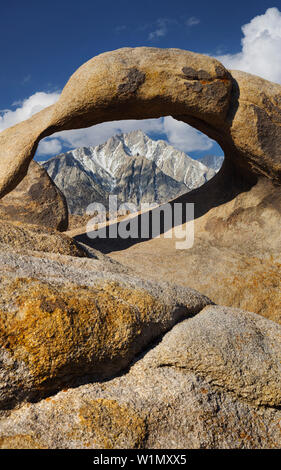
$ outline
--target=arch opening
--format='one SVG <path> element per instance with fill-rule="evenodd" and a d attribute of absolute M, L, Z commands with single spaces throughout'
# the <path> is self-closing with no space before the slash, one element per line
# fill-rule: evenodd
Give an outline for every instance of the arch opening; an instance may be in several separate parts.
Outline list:
<path fill-rule="evenodd" d="M 201 186 L 214 177 L 222 165 L 224 157 L 220 146 L 200 132 L 180 121 L 169 116 L 156 119 L 110 122 L 83 129 L 58 133 L 51 138 L 44 139 L 39 145 L 35 158 L 45 169 L 66 198 L 71 216 L 70 221 L 76 225 L 80 222 L 87 220 L 86 209 L 90 203 L 101 203 L 109 210 L 109 196 L 115 195 L 119 206 L 126 203 L 134 205 L 136 210 L 141 210 L 141 204 L 164 204 Z"/>
<path fill-rule="evenodd" d="M 265 175 L 280 184 L 280 158 L 279 154 L 280 142 L 280 112 L 278 106 L 280 94 L 280 85 L 270 83 L 270 88 L 265 80 L 251 76 L 251 81 L 246 73 L 226 70 L 220 62 L 210 57 L 178 49 L 140 48 L 125 48 L 101 54 L 85 63 L 71 76 L 57 102 L 23 122 L 5 130 L 0 135 L 1 158 L 0 163 L 0 197 L 15 188 L 27 172 L 28 166 L 34 155 L 38 144 L 42 139 L 60 131 L 88 127 L 96 124 L 123 119 L 147 119 L 169 116 L 191 125 L 218 142 L 224 151 L 227 164 L 228 159 L 235 173 L 249 180 Z"/>

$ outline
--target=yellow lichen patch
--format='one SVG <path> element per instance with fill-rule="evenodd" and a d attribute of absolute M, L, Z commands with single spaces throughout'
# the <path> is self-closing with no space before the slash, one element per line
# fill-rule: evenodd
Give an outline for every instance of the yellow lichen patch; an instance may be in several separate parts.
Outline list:
<path fill-rule="evenodd" d="M 28 435 L 23 435 L 17 434 L 19 435 L 10 436 L 6 436 L 0 437 L 0 448 L 3 449 L 46 449 L 47 447 L 43 445 L 36 439 L 32 436 Z"/>
<path fill-rule="evenodd" d="M 94 444 L 99 447 L 108 449 L 121 448 L 142 448 L 146 439 L 147 432 L 147 428 L 145 419 L 139 415 L 136 411 L 126 405 L 120 405 L 116 400 L 102 399 L 91 400 L 79 410 L 79 417 L 82 426 L 86 427 L 89 432 L 93 435 Z"/>
<path fill-rule="evenodd" d="M 54 285 L 38 280 L 19 278 L 15 280 L 6 279 L 2 286 L 3 293 L 0 312 L 0 344 L 10 351 L 15 359 L 23 361 L 29 368 L 34 386 L 38 387 L 48 380 L 52 380 L 59 376 L 73 376 L 91 372 L 102 375 L 106 364 L 110 365 L 113 360 L 119 361 L 122 368 L 122 357 L 126 360 L 130 349 L 147 324 L 158 321 L 165 316 L 166 307 L 146 291 L 123 287 L 115 282 L 102 283 L 94 288 L 78 287 L 70 284 L 66 286 Z"/>

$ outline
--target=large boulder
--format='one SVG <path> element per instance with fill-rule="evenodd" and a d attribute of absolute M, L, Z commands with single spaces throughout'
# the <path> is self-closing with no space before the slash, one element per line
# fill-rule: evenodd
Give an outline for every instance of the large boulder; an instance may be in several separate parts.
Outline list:
<path fill-rule="evenodd" d="M 280 341 L 281 327 L 257 315 L 243 311 L 211 306 L 205 308 L 196 316 L 179 323 L 166 335 L 161 342 L 136 361 L 128 372 L 105 382 L 88 383 L 75 388 L 65 389 L 37 403 L 27 403 L 17 410 L 3 414 L 0 424 L 0 447 L 5 448 L 111 448 L 185 449 L 196 448 L 229 448 L 236 449 L 279 448 L 281 440 L 280 427 Z"/>
<path fill-rule="evenodd" d="M 281 401 L 281 351 L 280 342 L 281 326 L 252 313 L 220 306 L 210 306 L 205 308 L 193 318 L 182 322 L 174 327 L 172 331 L 165 335 L 160 347 L 154 349 L 146 358 L 146 363 L 151 363 L 155 367 L 174 367 L 184 371 L 191 371 L 204 378 L 210 383 L 239 398 L 256 405 L 280 407 Z"/>
<path fill-rule="evenodd" d="M 234 297 L 247 285 L 256 287 L 243 292 L 242 305 L 249 292 L 258 296 L 261 291 L 275 300 L 280 284 L 280 172 L 280 86 L 241 72 L 228 72 L 216 59 L 175 49 L 126 48 L 98 56 L 86 63 L 70 78 L 57 103 L 0 134 L 0 195 L 4 196 L 22 180 L 33 157 L 40 139 L 58 131 L 88 126 L 108 120 L 154 118 L 167 114 L 192 125 L 218 141 L 225 153 L 225 161 L 219 173 L 204 186 L 173 202 L 195 203 L 195 246 L 189 250 L 177 250 L 172 239 L 157 259 L 163 238 L 153 239 L 143 244 L 138 240 L 102 240 L 106 252 L 119 248 L 128 259 L 128 268 L 99 254 L 91 247 L 86 248 L 87 237 L 81 236 L 76 247 L 93 258 L 60 255 L 48 249 L 30 252 L 32 234 L 28 233 L 27 249 L 24 255 L 17 246 L 6 250 L 3 243 L 0 259 L 3 274 L 0 282 L 1 398 L 0 445 L 4 448 L 105 448 L 275 448 L 280 447 L 280 325 L 251 312 L 214 306 L 210 299 L 189 288 L 148 281 L 150 277 L 191 285 L 198 280 L 203 292 L 217 293 L 231 289 Z M 269 317 L 272 304 L 268 303 L 267 312 L 259 312 Z M 262 295 L 256 305 L 269 301 Z M 139 271 L 146 280 L 134 277 Z M 143 250 L 136 259 L 136 249 Z"/>
<path fill-rule="evenodd" d="M 0 200 L 0 219 L 20 222 L 34 224 L 61 231 L 67 230 L 68 226 L 68 210 L 66 201 L 64 196 L 51 179 L 43 167 L 34 161 L 32 161 L 29 166 L 27 174 L 17 187 Z"/>
<path fill-rule="evenodd" d="M 173 287 L 141 281 L 131 276 L 107 273 L 90 266 L 90 270 L 84 271 L 85 263 L 76 258 L 76 270 L 74 259 L 71 267 L 46 258 L 37 262 L 35 258 L 18 259 L 17 264 L 13 269 L 12 260 L 5 256 L 9 264 L 8 276 L 2 275 L 0 282 L 0 402 L 2 407 L 27 398 L 45 395 L 72 383 L 78 378 L 91 374 L 94 379 L 104 379 L 110 377 L 124 369 L 136 355 L 181 319 L 197 313 L 205 306 L 211 303 L 209 299 L 190 289 Z"/>

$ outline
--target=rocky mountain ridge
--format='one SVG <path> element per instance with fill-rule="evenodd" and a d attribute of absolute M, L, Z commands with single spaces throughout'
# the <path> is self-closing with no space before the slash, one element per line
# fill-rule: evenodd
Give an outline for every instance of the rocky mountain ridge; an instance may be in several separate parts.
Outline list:
<path fill-rule="evenodd" d="M 159 203 L 166 202 L 203 184 L 215 175 L 215 170 L 209 168 L 201 162 L 193 159 L 184 153 L 176 149 L 163 140 L 154 141 L 140 130 L 118 135 L 109 138 L 104 144 L 96 146 L 78 148 L 56 156 L 41 164 L 58 187 L 65 194 L 70 212 L 74 214 L 84 214 L 87 206 L 92 202 L 101 202 L 108 208 L 108 195 L 113 194 L 117 195 L 119 203 L 130 202 L 140 207 L 141 203 Z"/>

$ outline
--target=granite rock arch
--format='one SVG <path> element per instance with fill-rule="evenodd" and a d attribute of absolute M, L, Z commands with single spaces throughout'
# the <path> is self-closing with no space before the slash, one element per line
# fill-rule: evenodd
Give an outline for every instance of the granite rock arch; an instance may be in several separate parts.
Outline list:
<path fill-rule="evenodd" d="M 280 154 L 281 142 L 281 86 L 243 72 L 226 70 L 223 65 L 214 58 L 178 49 L 140 48 L 126 48 L 104 53 L 93 58 L 80 67 L 70 78 L 63 90 L 59 100 L 53 105 L 34 115 L 29 119 L 3 131 L 0 135 L 0 197 L 13 189 L 25 175 L 41 139 L 54 133 L 63 130 L 85 127 L 111 120 L 154 118 L 166 115 L 170 115 L 191 125 L 217 141 L 225 153 L 225 162 L 216 183 L 227 180 L 227 188 L 232 187 L 245 181 L 251 185 L 261 176 L 265 176 L 277 183 L 281 183 L 281 158 Z"/>

